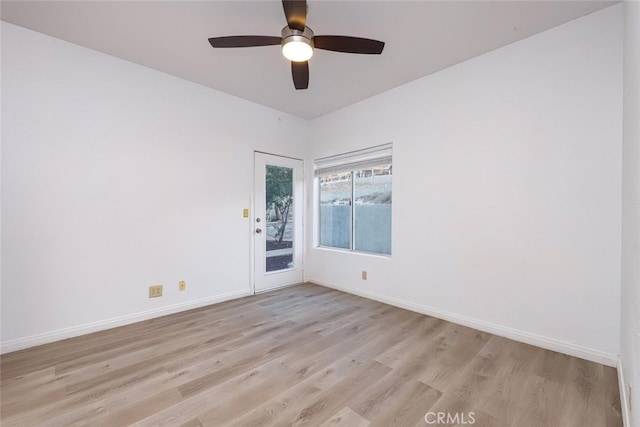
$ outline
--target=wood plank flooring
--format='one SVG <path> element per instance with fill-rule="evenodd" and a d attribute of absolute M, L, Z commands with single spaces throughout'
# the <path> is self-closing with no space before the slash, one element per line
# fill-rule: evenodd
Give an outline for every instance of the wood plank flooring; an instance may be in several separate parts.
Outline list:
<path fill-rule="evenodd" d="M 121 327 L 1 356 L 1 425 L 6 426 L 270 426 L 418 426 L 439 425 L 512 426 L 622 426 L 616 369 L 535 347 L 323 287 L 305 284 Z"/>

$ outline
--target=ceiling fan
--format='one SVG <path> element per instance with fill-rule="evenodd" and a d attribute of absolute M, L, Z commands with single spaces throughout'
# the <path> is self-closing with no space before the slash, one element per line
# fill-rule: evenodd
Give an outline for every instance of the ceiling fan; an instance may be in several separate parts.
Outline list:
<path fill-rule="evenodd" d="M 385 43 L 381 41 L 358 37 L 329 35 L 315 35 L 311 29 L 306 26 L 307 6 L 306 0 L 282 0 L 284 12 L 288 24 L 282 29 L 280 37 L 251 35 L 213 37 L 208 39 L 213 48 L 254 47 L 258 46 L 281 45 L 284 56 L 291 61 L 291 68 L 294 85 L 296 89 L 308 89 L 309 73 L 308 60 L 313 54 L 314 48 L 347 53 L 366 54 L 382 54 Z"/>

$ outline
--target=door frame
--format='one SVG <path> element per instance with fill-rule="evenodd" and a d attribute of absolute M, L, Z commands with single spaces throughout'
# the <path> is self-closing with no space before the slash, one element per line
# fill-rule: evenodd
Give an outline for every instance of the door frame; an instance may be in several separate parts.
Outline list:
<path fill-rule="evenodd" d="M 276 154 L 258 150 L 254 150 L 253 155 L 253 174 L 250 223 L 251 255 L 251 294 L 256 294 L 270 291 L 276 289 L 296 285 L 304 282 L 305 233 L 306 193 L 305 180 L 304 159 Z M 298 265 L 294 270 L 299 272 L 299 280 L 291 281 L 266 288 L 262 288 L 258 289 L 257 284 L 259 279 L 257 269 L 257 259 L 256 250 L 258 241 L 264 242 L 264 240 L 258 239 L 255 231 L 257 224 L 256 219 L 260 218 L 265 221 L 263 212 L 257 212 L 257 199 L 259 192 L 257 188 L 258 176 L 258 158 L 263 155 L 265 159 L 270 157 L 275 159 L 292 160 L 300 163 L 299 174 L 299 180 L 297 184 L 294 177 L 293 190 L 295 195 L 296 190 L 300 192 L 299 201 L 294 197 L 294 215 L 299 211 L 299 219 L 293 226 L 298 227 L 297 222 L 299 222 L 299 233 L 295 232 L 294 245 L 294 251 L 299 251 L 298 256 Z M 278 272 L 274 272 L 269 275 L 277 276 Z M 294 261 L 297 255 L 294 252 Z M 266 225 L 266 221 L 261 223 Z"/>

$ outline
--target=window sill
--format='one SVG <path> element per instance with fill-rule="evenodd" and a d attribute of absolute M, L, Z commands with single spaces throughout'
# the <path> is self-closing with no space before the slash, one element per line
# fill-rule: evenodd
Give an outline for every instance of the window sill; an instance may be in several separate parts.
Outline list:
<path fill-rule="evenodd" d="M 327 252 L 331 252 L 343 254 L 356 255 L 361 256 L 378 258 L 390 260 L 393 256 L 391 255 L 362 252 L 330 247 L 320 246 L 314 246 L 313 249 Z"/>

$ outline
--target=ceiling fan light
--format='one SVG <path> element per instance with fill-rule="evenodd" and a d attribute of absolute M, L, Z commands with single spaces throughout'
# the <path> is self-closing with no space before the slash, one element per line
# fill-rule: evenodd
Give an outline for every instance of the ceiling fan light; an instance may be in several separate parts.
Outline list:
<path fill-rule="evenodd" d="M 300 40 L 292 40 L 285 43 L 282 47 L 282 52 L 285 57 L 289 60 L 295 62 L 303 62 L 308 60 L 312 57 L 313 53 L 313 48 L 307 39 L 301 37 Z"/>
<path fill-rule="evenodd" d="M 285 58 L 293 62 L 304 62 L 312 58 L 314 46 L 313 41 L 314 33 L 309 27 L 305 27 L 304 31 L 289 28 L 287 25 L 282 30 L 281 34 L 282 38 L 282 52 Z"/>

